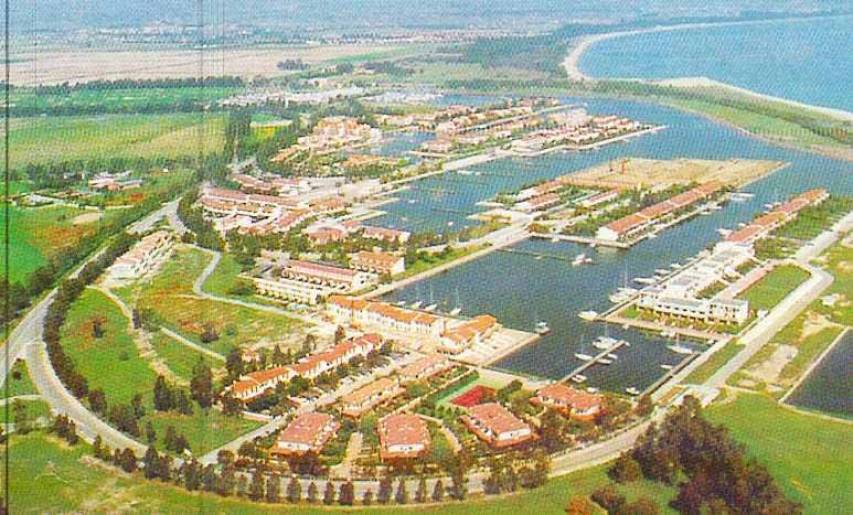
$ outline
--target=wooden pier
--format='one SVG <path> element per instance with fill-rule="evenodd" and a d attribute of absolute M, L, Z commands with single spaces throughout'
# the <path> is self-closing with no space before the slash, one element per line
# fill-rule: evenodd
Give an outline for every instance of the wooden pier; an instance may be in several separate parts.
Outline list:
<path fill-rule="evenodd" d="M 564 382 L 581 373 L 591 367 L 599 363 L 599 361 L 620 348 L 628 344 L 627 340 L 618 340 L 613 346 L 607 349 L 603 350 L 592 358 L 573 370 L 559 381 Z"/>

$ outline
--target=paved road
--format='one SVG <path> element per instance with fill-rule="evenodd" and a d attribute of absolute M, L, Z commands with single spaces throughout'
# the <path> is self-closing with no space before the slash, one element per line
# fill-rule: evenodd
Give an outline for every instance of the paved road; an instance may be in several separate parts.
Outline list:
<path fill-rule="evenodd" d="M 168 218 L 171 223 L 172 218 L 176 219 L 180 224 L 180 228 L 186 229 L 177 217 L 177 207 L 180 199 L 176 199 L 161 206 L 161 207 L 131 225 L 126 231 L 132 233 L 141 234 L 150 231 L 161 219 Z"/>
<path fill-rule="evenodd" d="M 100 435 L 105 444 L 113 448 L 131 448 L 140 458 L 146 450 L 145 446 L 112 427 L 92 413 L 67 391 L 57 376 L 49 360 L 44 343 L 35 343 L 27 346 L 27 359 L 32 380 L 43 398 L 50 404 L 52 412 L 56 414 L 64 414 L 76 422 L 78 433 L 85 439 L 91 442 L 96 435 Z"/>

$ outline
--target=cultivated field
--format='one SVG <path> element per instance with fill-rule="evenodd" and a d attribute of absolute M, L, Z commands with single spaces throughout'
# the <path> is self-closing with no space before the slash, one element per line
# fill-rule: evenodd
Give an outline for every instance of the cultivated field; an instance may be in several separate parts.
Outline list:
<path fill-rule="evenodd" d="M 72 83 L 100 80 L 175 78 L 184 77 L 198 77 L 201 69 L 204 76 L 229 75 L 250 78 L 260 75 L 269 76 L 284 74 L 276 66 L 278 62 L 290 59 L 300 59 L 307 64 L 313 64 L 355 57 L 361 55 L 374 56 L 397 52 L 401 47 L 397 45 L 377 45 L 343 44 L 339 45 L 324 45 L 285 46 L 266 48 L 237 48 L 222 50 L 208 50 L 202 55 L 197 50 L 181 49 L 149 51 L 141 50 L 116 51 L 69 49 L 42 51 L 37 56 L 37 68 L 33 63 L 31 55 L 23 56 L 13 61 L 11 68 L 12 83 L 17 85 Z"/>
<path fill-rule="evenodd" d="M 203 120 L 199 113 L 155 115 L 151 114 L 20 118 L 11 119 L 10 144 L 11 168 L 18 168 L 30 163 L 44 163 L 82 159 L 121 157 L 164 157 L 197 156 L 200 150 L 200 141 L 207 150 L 219 150 L 223 144 L 225 119 L 224 115 L 206 114 Z"/>

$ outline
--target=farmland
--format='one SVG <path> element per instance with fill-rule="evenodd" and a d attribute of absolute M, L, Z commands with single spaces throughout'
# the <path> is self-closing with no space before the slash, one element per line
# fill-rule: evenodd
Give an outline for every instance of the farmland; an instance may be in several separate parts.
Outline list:
<path fill-rule="evenodd" d="M 196 156 L 199 152 L 199 141 L 208 149 L 220 149 L 224 140 L 225 116 L 216 114 L 180 114 L 156 115 L 146 114 L 19 118 L 11 119 L 10 142 L 10 159 L 12 168 L 18 168 L 30 163 L 45 163 L 83 159 L 118 157 L 169 157 Z"/>

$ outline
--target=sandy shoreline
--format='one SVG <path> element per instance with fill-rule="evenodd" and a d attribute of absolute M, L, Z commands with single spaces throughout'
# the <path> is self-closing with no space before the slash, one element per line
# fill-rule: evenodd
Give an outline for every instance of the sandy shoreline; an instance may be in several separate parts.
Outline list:
<path fill-rule="evenodd" d="M 789 22 L 807 19 L 776 19 L 772 20 L 758 20 L 723 22 L 693 23 L 653 27 L 642 29 L 605 33 L 578 37 L 562 63 L 569 79 L 576 81 L 592 81 L 597 80 L 583 73 L 580 68 L 580 61 L 584 53 L 595 44 L 606 40 L 643 34 L 728 26 Z M 815 112 L 847 122 L 853 121 L 853 113 L 840 109 L 809 104 L 781 97 L 760 93 L 705 77 L 679 77 L 667 79 L 653 80 L 630 78 L 626 80 L 636 80 L 655 84 L 668 85 L 684 88 L 696 88 L 713 87 L 727 90 L 764 101 L 782 103 L 790 106 Z"/>

